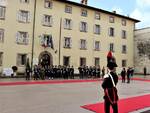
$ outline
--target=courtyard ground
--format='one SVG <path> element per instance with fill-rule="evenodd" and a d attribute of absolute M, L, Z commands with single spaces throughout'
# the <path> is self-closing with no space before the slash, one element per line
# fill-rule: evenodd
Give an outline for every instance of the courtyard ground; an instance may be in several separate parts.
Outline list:
<path fill-rule="evenodd" d="M 41 83 L 33 84 L 24 84 L 10 85 L 6 84 L 4 85 L 0 85 L 0 113 L 93 113 L 93 112 L 82 108 L 81 106 L 89 104 L 100 103 L 98 102 L 103 102 L 103 90 L 101 87 L 101 81 L 99 80 L 92 80 L 87 82 L 86 80 L 80 80 L 77 82 L 72 82 L 66 83 L 68 82 L 55 83 L 51 83 L 51 81 L 63 81 L 61 80 L 47 80 L 50 82 L 46 84 L 42 83 L 48 81 L 41 81 Z M 124 83 L 119 82 L 117 86 L 120 100 L 121 99 L 150 94 L 150 82 L 147 82 L 139 80 L 132 80 L 130 84 Z M 12 78 L 8 79 L 0 79 L 0 83 L 4 83 L 29 82 L 27 83 L 34 82 L 38 82 L 36 81 L 25 81 L 24 79 L 18 78 Z M 138 110 L 132 111 L 135 113 L 147 113 L 142 110 L 136 109 Z M 147 79 L 145 80 L 150 80 L 150 76 L 145 77 L 141 76 L 138 76 L 138 78 Z M 148 109 L 148 106 L 145 106 L 146 109 Z M 71 81 L 73 80 L 69 80 L 67 81 Z M 135 103 L 130 103 L 133 104 Z"/>

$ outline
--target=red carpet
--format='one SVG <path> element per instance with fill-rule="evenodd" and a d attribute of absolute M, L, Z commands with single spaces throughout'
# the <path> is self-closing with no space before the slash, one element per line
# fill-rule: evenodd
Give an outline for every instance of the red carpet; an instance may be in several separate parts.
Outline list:
<path fill-rule="evenodd" d="M 0 82 L 0 86 L 17 85 L 26 85 L 41 84 L 58 84 L 69 83 L 73 83 L 88 82 L 93 82 L 100 81 L 100 79 L 89 79 L 87 80 L 46 80 L 40 81 L 42 80 L 34 81 L 18 81 L 4 82 Z M 132 80 L 136 80 L 141 81 L 150 82 L 150 80 L 148 80 L 140 78 L 132 78 Z"/>
<path fill-rule="evenodd" d="M 100 80 L 95 79 L 91 79 L 89 80 L 51 80 L 37 81 L 23 81 L 19 82 L 21 81 L 17 82 L 0 82 L 0 86 L 4 86 L 17 85 L 26 85 L 41 84 L 59 84 L 70 83 L 74 83 L 89 82 L 95 82 Z"/>
<path fill-rule="evenodd" d="M 119 112 L 120 113 L 126 113 L 141 109 L 145 108 L 146 107 L 150 107 L 150 94 L 148 95 L 141 96 L 128 98 L 127 99 L 123 99 L 119 100 L 118 104 Z M 82 107 L 89 110 L 94 112 L 97 113 L 104 113 L 104 111 L 103 107 L 104 107 L 103 103 L 95 103 L 97 104 L 93 104 L 82 106 L 80 107 Z"/>

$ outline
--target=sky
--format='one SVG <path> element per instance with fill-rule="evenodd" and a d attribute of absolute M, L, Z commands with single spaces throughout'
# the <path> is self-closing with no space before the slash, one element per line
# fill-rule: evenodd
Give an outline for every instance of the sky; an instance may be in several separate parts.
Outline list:
<path fill-rule="evenodd" d="M 140 22 L 136 24 L 136 28 L 139 29 L 147 27 L 150 27 L 150 0 L 88 0 L 88 5 L 91 6 L 105 10 L 109 11 L 111 12 L 115 10 L 117 13 L 123 15 L 131 17 L 141 21 L 142 22 Z M 78 2 L 79 4 L 80 0 L 69 0 L 71 1 Z"/>

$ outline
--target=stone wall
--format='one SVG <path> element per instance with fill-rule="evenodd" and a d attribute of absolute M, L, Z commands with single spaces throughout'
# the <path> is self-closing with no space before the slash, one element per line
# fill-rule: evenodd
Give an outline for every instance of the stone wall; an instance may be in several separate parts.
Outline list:
<path fill-rule="evenodd" d="M 135 45 L 134 48 L 134 59 L 135 73 L 143 73 L 143 68 L 146 67 L 147 69 L 147 73 L 150 73 L 150 28 L 143 28 L 145 29 L 141 29 L 135 30 L 134 45 Z"/>

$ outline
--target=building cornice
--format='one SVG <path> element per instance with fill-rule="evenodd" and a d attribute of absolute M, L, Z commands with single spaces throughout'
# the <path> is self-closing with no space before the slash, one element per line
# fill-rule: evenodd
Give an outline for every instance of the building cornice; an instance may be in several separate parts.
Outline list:
<path fill-rule="evenodd" d="M 55 0 L 57 1 L 65 3 L 72 5 L 73 5 L 85 8 L 97 11 L 108 14 L 120 17 L 126 19 L 133 21 L 137 23 L 138 22 L 139 22 L 141 21 L 133 18 L 131 18 L 127 16 L 122 15 L 112 12 L 111 12 L 101 9 L 94 7 L 86 5 L 80 3 L 74 2 L 67 0 Z"/>

